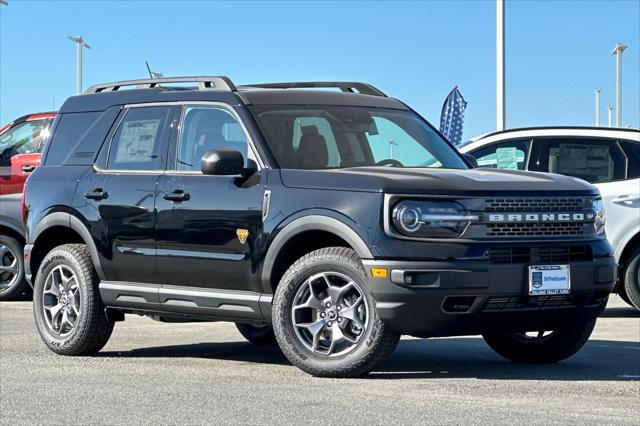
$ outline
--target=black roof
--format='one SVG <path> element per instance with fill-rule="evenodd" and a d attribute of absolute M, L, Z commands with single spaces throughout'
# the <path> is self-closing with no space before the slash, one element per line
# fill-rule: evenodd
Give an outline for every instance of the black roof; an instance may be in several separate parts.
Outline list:
<path fill-rule="evenodd" d="M 344 105 L 401 109 L 409 109 L 402 102 L 388 97 L 374 87 L 365 83 L 349 82 L 270 83 L 241 86 L 236 87 L 227 77 L 173 77 L 175 78 L 123 81 L 91 86 L 84 94 L 68 98 L 60 109 L 60 113 L 91 111 L 101 111 L 116 105 L 161 102 L 216 101 L 234 105 Z M 195 83 L 195 86 L 176 86 L 171 83 Z M 341 91 L 313 90 L 318 88 L 335 88 Z M 121 90 L 127 86 L 134 86 L 133 90 Z"/>

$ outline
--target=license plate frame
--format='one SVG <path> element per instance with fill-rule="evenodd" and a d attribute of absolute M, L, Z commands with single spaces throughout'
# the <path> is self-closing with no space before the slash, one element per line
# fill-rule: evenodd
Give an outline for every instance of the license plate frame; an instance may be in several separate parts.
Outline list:
<path fill-rule="evenodd" d="M 571 290 L 570 265 L 530 265 L 528 269 L 528 291 L 530 296 L 555 295 L 561 295 L 570 294 Z"/>

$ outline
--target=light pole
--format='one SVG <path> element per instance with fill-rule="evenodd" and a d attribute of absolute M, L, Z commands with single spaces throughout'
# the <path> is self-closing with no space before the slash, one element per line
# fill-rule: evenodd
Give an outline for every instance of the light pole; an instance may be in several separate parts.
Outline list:
<path fill-rule="evenodd" d="M 82 52 L 83 46 L 90 50 L 90 47 L 81 36 L 68 36 L 68 39 L 76 43 L 77 47 L 77 78 L 76 85 L 77 93 L 79 96 L 82 92 Z"/>
<path fill-rule="evenodd" d="M 390 147 L 390 159 L 394 159 L 394 146 L 397 146 L 400 145 L 396 142 L 392 140 L 388 142 Z"/>
<path fill-rule="evenodd" d="M 621 57 L 623 52 L 628 46 L 623 44 L 619 43 L 614 47 L 612 54 L 616 55 L 616 127 L 621 127 L 622 119 L 622 96 L 621 92 L 622 88 L 622 66 Z"/>
<path fill-rule="evenodd" d="M 505 47 L 504 34 L 505 30 L 504 9 L 504 0 L 496 0 L 496 130 L 504 130 L 505 126 L 505 60 Z"/>
<path fill-rule="evenodd" d="M 613 106 L 609 105 L 608 106 L 608 127 L 612 127 L 612 114 Z"/>
<path fill-rule="evenodd" d="M 7 0 L 0 0 L 0 5 L 3 5 L 8 6 L 8 4 L 9 4 Z"/>
<path fill-rule="evenodd" d="M 601 89 L 596 87 L 595 92 L 595 126 L 598 127 L 600 126 L 600 95 Z"/>

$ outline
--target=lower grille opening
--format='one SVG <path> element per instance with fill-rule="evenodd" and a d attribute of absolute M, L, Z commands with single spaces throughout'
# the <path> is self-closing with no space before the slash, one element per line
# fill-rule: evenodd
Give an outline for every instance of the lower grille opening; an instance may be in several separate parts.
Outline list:
<path fill-rule="evenodd" d="M 472 296 L 451 296 L 447 297 L 443 305 L 443 311 L 450 313 L 464 313 L 469 311 L 477 298 L 478 297 Z"/>
<path fill-rule="evenodd" d="M 574 307 L 577 305 L 572 294 L 566 295 L 555 295 L 533 296 L 494 297 L 491 297 L 484 306 L 483 311 L 488 312 L 504 311 L 533 310 L 548 308 L 569 307 Z"/>
<path fill-rule="evenodd" d="M 540 263 L 588 261 L 593 261 L 593 256 L 592 251 L 590 246 L 580 245 L 575 246 L 557 246 L 535 247 L 491 247 L 489 250 L 489 258 L 492 263 Z"/>

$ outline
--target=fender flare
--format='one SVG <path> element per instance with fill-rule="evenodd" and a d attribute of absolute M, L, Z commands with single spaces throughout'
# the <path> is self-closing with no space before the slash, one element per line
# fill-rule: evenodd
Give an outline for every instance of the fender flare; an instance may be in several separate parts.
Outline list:
<path fill-rule="evenodd" d="M 30 243 L 33 244 L 44 231 L 56 226 L 60 226 L 69 228 L 76 232 L 81 237 L 88 249 L 92 258 L 92 262 L 99 278 L 104 281 L 105 276 L 101 267 L 97 248 L 90 232 L 81 220 L 72 214 L 65 212 L 53 212 L 46 216 L 38 222 L 33 232 L 29 237 Z"/>
<path fill-rule="evenodd" d="M 631 231 L 627 232 L 624 236 L 618 243 L 614 251 L 614 255 L 617 263 L 621 263 L 620 262 L 622 255 L 630 241 L 634 239 L 638 235 L 640 234 L 640 226 L 635 226 Z"/>
<path fill-rule="evenodd" d="M 0 220 L 0 228 L 6 228 L 13 232 L 24 240 L 25 236 L 24 229 L 11 222 L 4 220 Z"/>
<path fill-rule="evenodd" d="M 328 216 L 315 214 L 296 219 L 287 224 L 278 233 L 270 245 L 266 254 L 262 270 L 261 276 L 262 286 L 266 292 L 267 287 L 271 292 L 270 279 L 274 266 L 276 260 L 282 249 L 289 240 L 300 233 L 308 231 L 325 231 L 336 235 L 345 240 L 357 253 L 361 259 L 372 259 L 373 255 L 367 245 L 354 229 L 338 219 Z"/>

